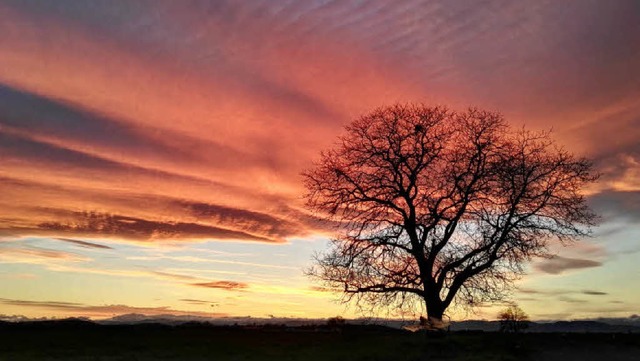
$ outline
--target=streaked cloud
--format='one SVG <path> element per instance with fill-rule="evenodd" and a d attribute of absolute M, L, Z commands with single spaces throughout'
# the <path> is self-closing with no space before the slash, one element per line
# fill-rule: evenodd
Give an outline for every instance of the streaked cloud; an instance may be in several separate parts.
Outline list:
<path fill-rule="evenodd" d="M 166 222 L 152 221 L 138 218 L 92 212 L 72 213 L 75 220 L 67 223 L 59 222 L 44 222 L 37 225 L 37 230 L 41 230 L 46 233 L 75 234 L 89 236 L 112 236 L 135 240 L 174 239 L 184 238 L 189 239 L 207 238 L 212 239 L 228 239 L 262 241 L 267 242 L 271 240 L 251 235 L 247 233 L 194 223 L 178 222 Z"/>
<path fill-rule="evenodd" d="M 54 263 L 59 262 L 84 262 L 90 260 L 87 257 L 74 253 L 35 247 L 20 247 L 4 246 L 0 248 L 0 262 L 9 263 L 20 263 L 43 264 L 45 265 L 52 262 Z"/>
<path fill-rule="evenodd" d="M 603 262 L 587 259 L 570 258 L 558 256 L 553 256 L 553 257 L 534 263 L 534 268 L 539 271 L 553 275 L 557 275 L 569 271 L 590 268 L 599 267 L 603 265 Z"/>
<path fill-rule="evenodd" d="M 180 299 L 180 301 L 185 302 L 189 304 L 196 305 L 204 305 L 208 306 L 213 307 L 219 306 L 219 303 L 205 300 L 195 299 Z"/>
<path fill-rule="evenodd" d="M 553 128 L 558 143 L 574 153 L 591 157 L 602 174 L 601 181 L 587 192 L 590 202 L 611 230 L 561 251 L 559 256 L 533 263 L 534 277 L 603 272 L 637 250 L 640 178 L 640 8 L 637 1 L 591 2 L 511 2 L 488 0 L 479 5 L 461 1 L 271 1 L 231 2 L 116 1 L 102 2 L 6 0 L 0 4 L 0 239 L 0 260 L 16 268 L 15 274 L 32 274 L 32 269 L 76 275 L 149 278 L 190 293 L 181 302 L 207 299 L 204 293 L 231 290 L 300 297 L 281 301 L 304 305 L 305 300 L 330 296 L 322 289 L 294 284 L 282 274 L 299 274 L 314 250 L 310 242 L 329 235 L 333 225 L 319 222 L 302 207 L 300 171 L 310 166 L 321 150 L 331 145 L 345 123 L 375 107 L 397 102 L 439 103 L 461 108 L 471 105 L 503 112 L 508 121 L 537 129 Z M 256 247 L 254 259 L 236 253 L 190 248 L 194 244 L 227 245 L 238 241 Z M 588 283 L 563 296 L 570 300 L 604 297 Z M 78 303 L 68 312 L 107 312 Z M 55 239 L 47 244 L 30 244 L 32 237 Z M 277 254 L 284 254 L 292 261 L 283 263 Z M 139 251 L 138 245 L 157 252 Z"/>
<path fill-rule="evenodd" d="M 640 223 L 640 191 L 625 191 L 605 190 L 591 197 L 589 201 L 594 209 L 603 217 L 605 221 L 627 221 L 636 224 Z"/>
<path fill-rule="evenodd" d="M 193 286 L 208 288 L 227 290 L 244 290 L 250 286 L 246 283 L 242 282 L 228 281 L 209 281 L 211 282 L 206 282 L 192 283 Z"/>
<path fill-rule="evenodd" d="M 597 296 L 601 296 L 608 295 L 608 293 L 606 292 L 590 290 L 583 290 L 582 293 L 586 295 Z"/>
<path fill-rule="evenodd" d="M 159 271 L 149 271 L 150 274 L 171 280 L 184 281 L 192 281 L 197 280 L 197 277 L 192 276 L 188 275 L 171 273 L 167 272 Z"/>
<path fill-rule="evenodd" d="M 610 293 L 606 292 L 597 290 L 578 290 L 556 289 L 545 289 L 523 288 L 518 288 L 517 290 L 519 294 L 538 295 L 578 295 L 601 296 L 607 295 Z"/>
<path fill-rule="evenodd" d="M 58 315 L 69 317 L 80 315 L 97 319 L 113 317 L 115 315 L 131 314 L 158 315 L 174 315 L 216 317 L 223 317 L 228 315 L 222 313 L 218 313 L 195 311 L 190 311 L 176 310 L 169 307 L 137 307 L 125 305 L 89 305 L 80 303 L 52 301 L 39 301 L 12 299 L 0 298 L 0 304 L 23 307 L 24 308 L 37 308 Z"/>
<path fill-rule="evenodd" d="M 640 107 L 639 74 L 637 4 L 623 1 L 597 6 L 550 2 L 531 4 L 488 1 L 479 7 L 457 2 L 420 2 L 392 5 L 381 1 L 300 4 L 263 2 L 203 4 L 169 2 L 90 4 L 9 1 L 2 4 L 3 32 L 1 57 L 0 85 L 0 152 L 5 159 L 2 190 L 16 208 L 38 207 L 42 225 L 64 224 L 55 210 L 107 213 L 119 219 L 133 219 L 142 230 L 120 225 L 114 230 L 122 238 L 155 240 L 151 233 L 186 239 L 240 239 L 278 242 L 323 231 L 321 227 L 301 209 L 298 173 L 340 132 L 340 125 L 364 111 L 388 102 L 422 100 L 465 106 L 471 104 L 503 110 L 515 123 L 528 122 L 534 127 L 554 126 L 565 143 L 602 160 L 619 159 L 619 175 L 609 181 L 618 190 L 634 189 L 637 177 L 632 161 L 637 155 L 635 130 Z M 30 223 L 27 209 L 12 217 L 0 214 L 0 227 L 16 232 L 16 224 Z M 615 134 L 617 141 L 603 148 L 598 140 L 604 134 Z M 47 233 L 69 238 L 69 227 Z M 154 205 L 146 210 L 136 209 L 136 201 Z M 39 230 L 22 227 L 21 236 Z M 557 15 L 571 12 L 571 22 Z M 24 185 L 37 178 L 41 185 Z"/>
<path fill-rule="evenodd" d="M 108 246 L 96 243 L 79 240 L 66 238 L 53 238 L 53 239 L 73 244 L 84 248 L 103 249 L 110 249 L 112 250 L 113 248 Z"/>
<path fill-rule="evenodd" d="M 557 300 L 562 302 L 576 304 L 576 303 L 580 304 L 587 303 L 588 301 L 583 299 L 573 298 L 575 297 L 564 296 L 560 296 L 556 298 Z"/>

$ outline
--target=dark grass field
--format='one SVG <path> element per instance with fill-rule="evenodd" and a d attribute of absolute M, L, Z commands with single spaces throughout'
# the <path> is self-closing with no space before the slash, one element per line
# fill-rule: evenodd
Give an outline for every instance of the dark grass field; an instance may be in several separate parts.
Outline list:
<path fill-rule="evenodd" d="M 200 324 L 187 324 L 179 326 L 170 326 L 153 324 L 104 326 L 80 322 L 39 322 L 41 323 L 0 324 L 0 360 L 179 360 L 430 360 L 603 360 L 607 361 L 628 360 L 640 360 L 640 334 L 524 334 L 518 335 L 494 333 L 450 333 L 443 335 L 428 335 L 372 326 L 347 326 L 341 329 L 309 327 L 288 328 L 282 327 L 216 327 Z"/>

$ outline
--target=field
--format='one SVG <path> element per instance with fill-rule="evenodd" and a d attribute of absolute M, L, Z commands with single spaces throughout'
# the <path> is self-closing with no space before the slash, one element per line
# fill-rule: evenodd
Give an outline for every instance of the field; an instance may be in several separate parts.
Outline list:
<path fill-rule="evenodd" d="M 426 335 L 373 326 L 347 326 L 341 329 L 321 327 L 296 328 L 276 327 L 216 327 L 200 324 L 187 324 L 179 326 L 151 325 L 122 325 L 104 326 L 81 322 L 43 322 L 45 323 L 0 324 L 0 360 L 14 361 L 27 360 L 107 360 L 111 361 L 166 360 L 396 360 L 583 360 L 640 360 L 640 334 L 526 334 L 516 335 L 484 332 L 468 333 L 460 332 L 443 335 Z"/>

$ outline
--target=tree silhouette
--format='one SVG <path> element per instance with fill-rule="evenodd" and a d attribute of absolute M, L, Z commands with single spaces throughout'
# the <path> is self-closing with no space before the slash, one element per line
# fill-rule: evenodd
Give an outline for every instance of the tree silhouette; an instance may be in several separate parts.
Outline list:
<path fill-rule="evenodd" d="M 498 318 L 500 322 L 500 330 L 503 332 L 511 332 L 516 333 L 522 331 L 528 327 L 529 318 L 527 314 L 519 307 L 514 304 L 503 310 L 498 314 Z"/>
<path fill-rule="evenodd" d="M 352 122 L 333 148 L 321 153 L 320 159 L 313 168 L 304 172 L 307 205 L 321 217 L 336 223 L 338 228 L 329 250 L 316 256 L 316 264 L 307 272 L 326 286 L 343 292 L 345 302 L 355 300 L 359 306 L 412 308 L 423 302 L 430 321 L 441 325 L 444 312 L 453 303 L 472 306 L 481 302 L 502 299 L 514 280 L 523 272 L 523 263 L 535 256 L 546 256 L 548 242 L 553 239 L 566 243 L 588 234 L 595 219 L 580 192 L 582 187 L 597 178 L 588 160 L 576 157 L 552 143 L 548 133 L 511 129 L 499 113 L 472 109 L 462 112 L 454 112 L 445 107 L 431 107 L 419 105 L 397 105 L 378 109 Z"/>

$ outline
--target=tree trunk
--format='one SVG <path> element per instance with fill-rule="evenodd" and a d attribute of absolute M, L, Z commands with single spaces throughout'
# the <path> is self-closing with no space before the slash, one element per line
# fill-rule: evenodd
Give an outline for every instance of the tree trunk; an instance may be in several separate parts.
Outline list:
<path fill-rule="evenodd" d="M 442 301 L 436 296 L 425 300 L 427 315 L 427 325 L 425 325 L 428 329 L 435 330 L 444 330 L 448 327 L 443 321 L 444 307 Z"/>

